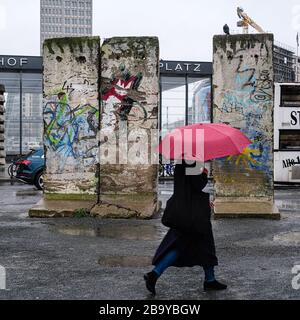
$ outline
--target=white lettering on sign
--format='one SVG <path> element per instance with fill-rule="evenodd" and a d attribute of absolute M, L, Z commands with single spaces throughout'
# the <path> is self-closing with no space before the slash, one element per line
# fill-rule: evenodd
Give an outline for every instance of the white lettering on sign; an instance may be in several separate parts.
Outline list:
<path fill-rule="evenodd" d="M 182 68 L 183 67 L 179 64 L 178 63 L 175 69 L 175 71 L 179 71 L 177 70 L 183 71 Z"/>
<path fill-rule="evenodd" d="M 201 72 L 201 63 L 188 63 L 172 62 L 174 63 L 166 62 L 160 62 L 160 69 L 167 71 L 184 72 L 194 72 L 196 73 Z"/>
<path fill-rule="evenodd" d="M 16 66 L 23 67 L 23 66 L 28 64 L 28 58 L 24 57 L 17 58 L 13 57 L 0 57 L 0 67 L 14 67 Z"/>
<path fill-rule="evenodd" d="M 14 58 L 8 58 L 7 60 L 7 64 L 10 66 L 15 66 L 17 64 L 17 60 Z"/>
<path fill-rule="evenodd" d="M 166 63 L 166 69 L 167 71 L 171 71 L 173 70 L 169 68 L 168 63 Z"/>
<path fill-rule="evenodd" d="M 20 58 L 20 66 L 23 66 L 23 64 L 27 64 L 28 63 L 28 59 L 26 58 Z"/>
<path fill-rule="evenodd" d="M 201 64 L 195 64 L 194 72 L 200 72 L 201 71 L 200 68 Z"/>

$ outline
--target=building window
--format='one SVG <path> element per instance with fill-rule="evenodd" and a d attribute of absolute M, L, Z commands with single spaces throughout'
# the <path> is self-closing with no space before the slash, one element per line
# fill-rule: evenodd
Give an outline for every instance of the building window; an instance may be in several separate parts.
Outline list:
<path fill-rule="evenodd" d="M 203 123 L 211 123 L 211 83 L 210 78 L 194 78 L 190 77 L 189 76 L 187 86 L 188 84 L 188 124 Z"/>
<path fill-rule="evenodd" d="M 77 23 L 77 19 L 75 18 L 72 19 L 72 24 L 76 25 Z"/>
<path fill-rule="evenodd" d="M 280 150 L 300 150 L 300 130 L 280 130 L 279 146 Z"/>
<path fill-rule="evenodd" d="M 77 10 L 75 9 L 72 10 L 72 15 L 75 16 L 77 16 Z"/>
<path fill-rule="evenodd" d="M 184 77 L 161 77 L 162 87 L 162 101 L 161 120 L 162 118 L 161 125 L 162 133 L 163 135 L 177 127 L 185 124 L 185 110 L 186 112 L 185 103 L 185 98 L 186 86 Z"/>
<path fill-rule="evenodd" d="M 300 107 L 300 86 L 281 86 L 281 107 Z"/>
<path fill-rule="evenodd" d="M 77 33 L 77 27 L 73 27 L 72 30 L 73 33 Z"/>

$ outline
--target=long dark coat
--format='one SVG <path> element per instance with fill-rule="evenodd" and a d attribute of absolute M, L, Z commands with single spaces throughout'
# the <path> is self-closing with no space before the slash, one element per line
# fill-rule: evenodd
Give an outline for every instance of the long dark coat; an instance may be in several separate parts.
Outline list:
<path fill-rule="evenodd" d="M 210 218 L 211 218 L 211 212 L 209 200 L 209 195 L 201 190 L 207 185 L 207 176 L 205 173 L 194 175 L 190 175 L 186 174 L 186 168 L 191 167 L 184 162 L 181 164 L 177 164 L 175 168 L 174 177 L 174 192 L 171 198 L 167 202 L 162 221 L 171 228 L 163 239 L 154 256 L 151 264 L 156 265 L 165 254 L 170 250 L 175 248 L 179 251 L 180 255 L 176 262 L 172 265 L 179 267 L 190 267 L 198 265 L 203 266 L 216 266 L 218 262 L 215 252 L 215 247 Z M 173 219 L 168 219 L 168 217 L 175 217 L 176 224 Z"/>

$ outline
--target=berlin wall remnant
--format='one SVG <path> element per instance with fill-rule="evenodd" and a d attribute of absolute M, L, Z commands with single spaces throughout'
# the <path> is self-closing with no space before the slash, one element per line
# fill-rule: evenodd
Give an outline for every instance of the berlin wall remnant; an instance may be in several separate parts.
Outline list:
<path fill-rule="evenodd" d="M 153 151 L 152 147 L 159 142 L 151 137 L 151 130 L 158 129 L 159 75 L 159 46 L 157 37 L 116 37 L 105 40 L 101 49 L 101 123 L 100 146 L 100 204 L 94 207 L 92 214 L 103 216 L 124 217 L 151 217 L 157 208 L 157 192 L 158 166 L 150 161 Z M 116 152 L 112 152 L 116 143 L 117 139 Z"/>
<path fill-rule="evenodd" d="M 213 44 L 213 121 L 230 124 L 244 132 L 253 143 L 247 147 L 241 155 L 229 157 L 225 159 L 214 161 L 215 205 L 215 217 L 232 216 L 250 216 L 257 215 L 278 218 L 279 216 L 273 202 L 273 107 L 274 103 L 273 90 L 273 34 L 250 34 L 248 35 L 214 36 Z"/>
<path fill-rule="evenodd" d="M 4 107 L 5 99 L 4 97 L 5 89 L 4 85 L 0 84 L 0 168 L 5 166 L 5 159 L 6 155 L 5 150 L 5 109 Z"/>
<path fill-rule="evenodd" d="M 71 37 L 45 40 L 43 48 L 44 78 L 44 142 L 46 165 L 44 180 L 44 194 L 46 199 L 96 199 L 97 186 L 96 169 L 98 158 L 98 148 L 99 110 L 98 91 L 100 44 L 100 37 Z"/>

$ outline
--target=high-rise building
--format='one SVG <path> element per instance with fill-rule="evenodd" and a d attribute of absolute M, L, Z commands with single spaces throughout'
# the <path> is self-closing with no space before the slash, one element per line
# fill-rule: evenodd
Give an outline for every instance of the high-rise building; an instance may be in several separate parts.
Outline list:
<path fill-rule="evenodd" d="M 43 41 L 48 38 L 71 36 L 88 36 L 92 35 L 93 0 L 40 0 L 40 40 L 41 54 L 42 52 Z"/>
<path fill-rule="evenodd" d="M 274 77 L 275 82 L 294 82 L 295 80 L 295 73 L 294 66 L 295 62 L 294 55 L 294 49 L 289 47 L 286 45 L 277 42 L 274 46 L 274 53 L 273 57 L 274 65 Z"/>
<path fill-rule="evenodd" d="M 295 78 L 295 82 L 300 82 L 300 56 L 294 55 L 294 62 Z"/>

